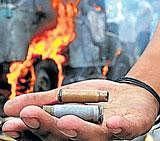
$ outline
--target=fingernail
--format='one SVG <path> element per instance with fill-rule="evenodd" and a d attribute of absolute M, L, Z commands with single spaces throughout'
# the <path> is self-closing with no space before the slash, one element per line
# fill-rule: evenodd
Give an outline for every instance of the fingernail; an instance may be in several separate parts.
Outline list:
<path fill-rule="evenodd" d="M 60 132 L 66 136 L 71 138 L 72 137 L 76 137 L 77 136 L 77 132 L 73 130 L 59 130 Z"/>
<path fill-rule="evenodd" d="M 20 138 L 20 133 L 18 132 L 12 132 L 8 131 L 3 133 L 6 133 L 4 134 L 11 137 L 12 138 L 16 139 Z"/>
<path fill-rule="evenodd" d="M 115 134 L 118 134 L 122 132 L 122 129 L 120 128 L 116 128 L 118 129 L 111 129 L 111 132 Z"/>
<path fill-rule="evenodd" d="M 40 128 L 40 121 L 39 123 L 38 119 L 34 118 L 24 117 L 22 119 L 27 126 L 33 129 L 37 129 Z"/>

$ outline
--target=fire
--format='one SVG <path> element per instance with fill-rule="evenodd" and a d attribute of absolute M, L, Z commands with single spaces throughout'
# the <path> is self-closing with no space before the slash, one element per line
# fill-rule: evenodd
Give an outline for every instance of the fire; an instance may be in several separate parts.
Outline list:
<path fill-rule="evenodd" d="M 109 64 L 105 64 L 105 65 L 102 69 L 102 76 L 106 76 L 109 70 L 108 65 Z"/>
<path fill-rule="evenodd" d="M 109 72 L 109 66 L 111 63 L 110 59 L 109 61 L 108 59 L 102 69 L 102 76 L 107 76 L 108 72 Z"/>
<path fill-rule="evenodd" d="M 95 4 L 92 6 L 96 9 L 95 10 L 99 12 L 102 11 L 102 7 Z"/>
<path fill-rule="evenodd" d="M 18 78 L 24 78 L 30 70 L 31 79 L 30 81 L 30 85 L 26 91 L 26 93 L 34 92 L 33 91 L 33 90 L 36 78 L 34 71 L 33 62 L 34 64 L 34 55 L 38 55 L 42 56 L 42 60 L 49 59 L 51 59 L 55 61 L 57 65 L 59 72 L 58 76 L 59 80 L 58 85 L 59 87 L 61 85 L 64 77 L 63 75 L 63 71 L 62 67 L 66 60 L 65 56 L 62 55 L 62 51 L 74 40 L 76 36 L 75 29 L 75 17 L 77 16 L 78 12 L 78 7 L 77 9 L 80 0 L 52 0 L 52 6 L 57 12 L 57 23 L 55 28 L 49 29 L 43 32 L 43 34 L 35 36 L 32 40 L 30 44 L 28 49 L 28 53 L 26 57 L 26 60 L 22 62 L 14 62 L 10 67 L 10 73 L 7 75 L 8 81 L 11 85 L 11 94 L 10 99 L 14 98 L 17 94 L 16 90 L 18 89 L 17 82 L 18 82 Z M 23 80 L 24 79 L 20 80 L 25 82 L 25 79 Z"/>

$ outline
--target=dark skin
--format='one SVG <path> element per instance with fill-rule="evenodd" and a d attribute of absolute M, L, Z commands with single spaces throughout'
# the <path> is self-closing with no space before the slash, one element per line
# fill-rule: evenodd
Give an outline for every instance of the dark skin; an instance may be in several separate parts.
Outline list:
<path fill-rule="evenodd" d="M 88 81 L 80 82 L 65 86 L 60 88 L 81 89 L 90 89 L 105 90 L 109 91 L 110 95 L 109 102 L 105 103 L 100 103 L 105 107 L 104 112 L 104 120 L 101 125 L 90 123 L 72 115 L 65 116 L 59 119 L 50 115 L 44 111 L 38 106 L 40 106 L 57 101 L 56 96 L 58 89 L 42 93 L 35 93 L 24 95 L 19 96 L 12 100 L 8 101 L 5 105 L 4 110 L 7 115 L 12 116 L 19 117 L 15 120 L 11 120 L 7 122 L 3 125 L 3 131 L 8 135 L 13 137 L 17 137 L 18 133 L 22 132 L 26 129 L 41 137 L 45 141 L 52 141 L 53 139 L 59 141 L 66 140 L 72 137 L 77 140 L 88 141 L 102 141 L 111 140 L 115 137 L 119 138 L 130 139 L 145 133 L 153 126 L 159 110 L 159 105 L 155 98 L 146 90 L 137 86 L 126 84 L 121 84 L 105 80 L 90 80 Z M 160 57 L 160 25 L 159 25 L 155 34 L 144 53 L 127 75 L 145 82 L 149 85 L 156 90 L 157 93 L 160 93 L 160 67 L 159 63 Z"/>

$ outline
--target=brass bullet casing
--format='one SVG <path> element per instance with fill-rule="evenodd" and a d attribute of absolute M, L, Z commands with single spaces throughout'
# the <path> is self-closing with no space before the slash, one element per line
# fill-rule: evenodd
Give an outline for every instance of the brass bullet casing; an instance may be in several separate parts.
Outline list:
<path fill-rule="evenodd" d="M 103 102 L 107 102 L 109 97 L 109 93 L 108 91 L 94 90 L 80 90 L 64 89 L 60 89 L 58 92 L 58 98 L 59 102 L 64 103 L 86 103 L 93 102 L 91 103 Z"/>
<path fill-rule="evenodd" d="M 103 107 L 100 105 L 90 105 L 74 104 L 62 104 L 64 105 L 58 104 L 60 105 L 47 106 L 43 106 L 43 109 L 47 112 L 53 116 L 60 118 L 66 115 L 74 115 L 84 120 L 94 123 L 102 123 L 103 121 Z"/>

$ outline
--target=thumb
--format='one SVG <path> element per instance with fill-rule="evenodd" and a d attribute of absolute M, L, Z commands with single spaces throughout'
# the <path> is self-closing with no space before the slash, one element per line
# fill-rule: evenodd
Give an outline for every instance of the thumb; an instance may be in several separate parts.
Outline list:
<path fill-rule="evenodd" d="M 106 125 L 109 130 L 110 133 L 114 135 L 112 136 L 115 137 L 119 139 L 130 139 L 134 137 L 136 131 L 133 130 L 137 128 L 135 128 L 136 126 L 136 124 L 132 122 L 128 119 L 122 116 L 113 116 L 108 119 L 107 120 Z"/>

